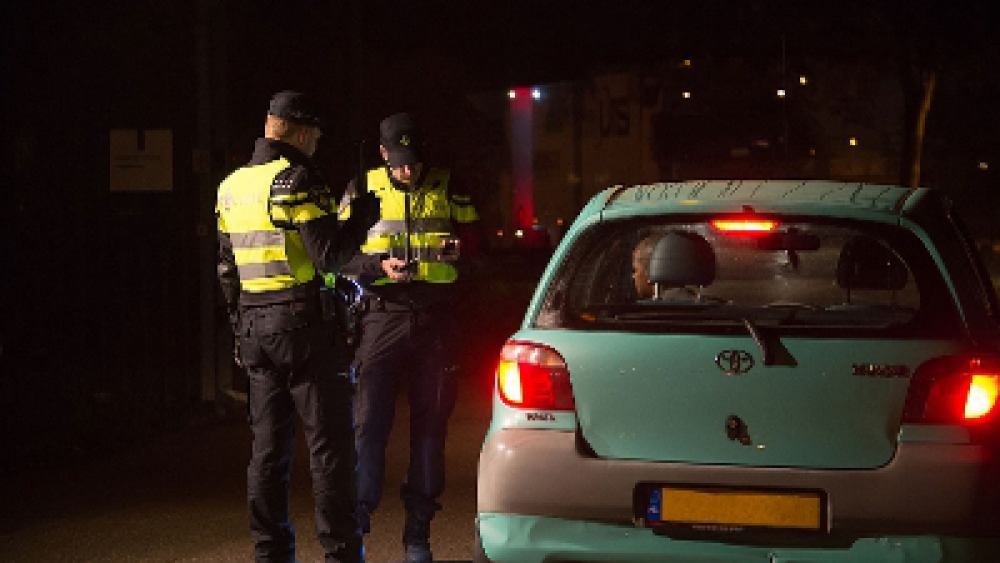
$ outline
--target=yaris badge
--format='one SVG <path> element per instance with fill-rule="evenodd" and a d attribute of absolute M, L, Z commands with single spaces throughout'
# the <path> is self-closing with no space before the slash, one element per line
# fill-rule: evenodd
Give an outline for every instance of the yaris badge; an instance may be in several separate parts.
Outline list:
<path fill-rule="evenodd" d="M 754 362 L 753 358 L 748 352 L 740 350 L 724 350 L 715 357 L 715 364 L 727 375 L 737 375 L 746 373 L 754 366 Z"/>

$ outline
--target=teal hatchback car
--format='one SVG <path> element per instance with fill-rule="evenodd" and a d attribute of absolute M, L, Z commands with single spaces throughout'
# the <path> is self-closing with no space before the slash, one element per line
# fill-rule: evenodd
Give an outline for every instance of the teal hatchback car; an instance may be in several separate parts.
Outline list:
<path fill-rule="evenodd" d="M 1000 562 L 1000 407 L 1000 305 L 974 243 L 944 196 L 931 189 L 821 181 L 709 181 L 611 187 L 593 198 L 568 231 L 545 270 L 521 324 L 502 349 L 496 372 L 492 419 L 480 453 L 474 561 L 503 563 L 606 562 Z"/>

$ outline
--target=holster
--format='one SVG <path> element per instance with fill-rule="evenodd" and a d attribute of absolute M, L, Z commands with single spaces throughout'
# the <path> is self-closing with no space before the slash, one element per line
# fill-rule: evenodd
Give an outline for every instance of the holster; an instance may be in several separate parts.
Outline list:
<path fill-rule="evenodd" d="M 320 290 L 323 319 L 331 324 L 351 351 L 356 347 L 359 339 L 360 321 L 359 323 L 362 291 L 361 287 L 354 281 L 338 275 L 333 287 L 325 286 Z"/>

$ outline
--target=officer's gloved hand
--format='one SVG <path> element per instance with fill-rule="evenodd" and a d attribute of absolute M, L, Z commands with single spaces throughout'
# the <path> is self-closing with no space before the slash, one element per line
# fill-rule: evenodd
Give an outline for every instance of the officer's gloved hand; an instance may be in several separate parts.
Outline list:
<path fill-rule="evenodd" d="M 380 200 L 373 192 L 366 192 L 351 201 L 351 217 L 357 217 L 358 226 L 366 232 L 380 220 Z"/>

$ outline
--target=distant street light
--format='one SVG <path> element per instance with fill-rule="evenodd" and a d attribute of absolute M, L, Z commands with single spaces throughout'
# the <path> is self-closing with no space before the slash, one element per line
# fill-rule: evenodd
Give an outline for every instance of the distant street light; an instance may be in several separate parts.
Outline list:
<path fill-rule="evenodd" d="M 781 88 L 782 89 L 778 89 L 776 93 L 779 98 L 785 98 L 786 94 L 786 93 L 785 89 Z"/>

